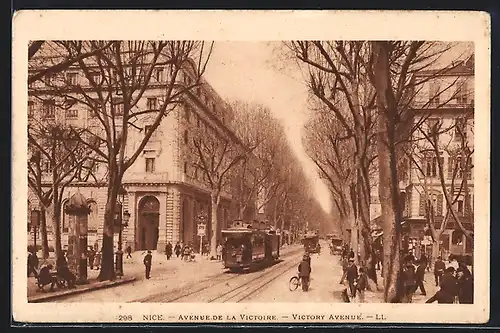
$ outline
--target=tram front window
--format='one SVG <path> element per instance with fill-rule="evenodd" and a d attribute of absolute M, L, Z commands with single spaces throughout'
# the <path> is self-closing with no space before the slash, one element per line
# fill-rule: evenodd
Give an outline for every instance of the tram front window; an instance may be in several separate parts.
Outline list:
<path fill-rule="evenodd" d="M 237 261 L 240 257 L 242 261 L 246 261 L 248 259 L 248 255 L 250 251 L 250 244 L 249 240 L 245 237 L 234 237 L 228 238 L 226 242 L 226 246 L 227 252 L 229 257 L 232 257 L 237 259 Z"/>

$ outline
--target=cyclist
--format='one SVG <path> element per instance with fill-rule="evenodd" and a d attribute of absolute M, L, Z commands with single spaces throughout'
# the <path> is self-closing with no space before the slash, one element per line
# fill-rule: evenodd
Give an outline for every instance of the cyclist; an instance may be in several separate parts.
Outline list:
<path fill-rule="evenodd" d="M 301 262 L 298 267 L 299 278 L 300 278 L 302 285 L 302 289 L 305 293 L 308 290 L 310 278 L 311 268 L 310 261 L 310 257 L 306 254 L 305 253 Z"/>

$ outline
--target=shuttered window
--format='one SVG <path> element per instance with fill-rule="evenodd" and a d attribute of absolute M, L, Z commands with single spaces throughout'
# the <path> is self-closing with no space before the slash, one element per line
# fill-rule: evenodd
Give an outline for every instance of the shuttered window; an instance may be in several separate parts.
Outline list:
<path fill-rule="evenodd" d="M 419 205 L 419 216 L 425 216 L 425 196 L 424 194 L 420 194 Z"/>

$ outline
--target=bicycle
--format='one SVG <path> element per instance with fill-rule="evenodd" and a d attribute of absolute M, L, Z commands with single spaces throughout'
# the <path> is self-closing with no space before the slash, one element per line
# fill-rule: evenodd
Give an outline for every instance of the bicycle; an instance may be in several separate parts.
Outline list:
<path fill-rule="evenodd" d="M 289 289 L 290 291 L 294 291 L 301 285 L 301 281 L 299 276 L 293 276 L 289 281 Z"/>
<path fill-rule="evenodd" d="M 303 281 L 302 280 L 300 277 L 301 276 L 294 276 L 290 278 L 289 283 L 289 290 L 291 291 L 295 291 L 300 286 L 301 286 Z M 307 288 L 306 286 L 306 290 L 308 290 L 310 282 L 309 281 Z"/>

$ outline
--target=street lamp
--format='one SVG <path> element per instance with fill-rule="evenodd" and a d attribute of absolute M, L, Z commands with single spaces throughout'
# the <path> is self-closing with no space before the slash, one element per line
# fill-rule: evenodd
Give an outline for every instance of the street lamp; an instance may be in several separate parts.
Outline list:
<path fill-rule="evenodd" d="M 33 230 L 34 247 L 34 251 L 37 251 L 36 247 L 37 229 L 38 226 L 40 221 L 40 210 L 36 209 L 33 209 L 31 213 L 31 226 Z"/>
<path fill-rule="evenodd" d="M 119 277 L 123 276 L 123 255 L 122 246 L 123 228 L 128 226 L 128 223 L 130 218 L 130 214 L 127 210 L 123 211 L 123 205 L 127 192 L 122 186 L 118 193 L 119 200 L 116 207 L 115 214 L 115 222 L 119 229 L 118 249 L 116 253 L 115 268 L 116 275 Z"/>

